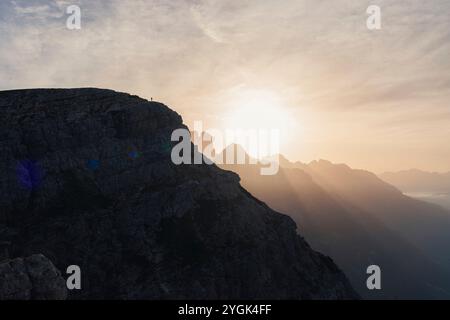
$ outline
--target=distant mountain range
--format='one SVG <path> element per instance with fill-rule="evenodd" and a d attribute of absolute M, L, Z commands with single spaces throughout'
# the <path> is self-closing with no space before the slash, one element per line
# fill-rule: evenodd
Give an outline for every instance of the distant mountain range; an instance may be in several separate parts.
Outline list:
<path fill-rule="evenodd" d="M 416 169 L 412 169 L 408 170 L 395 172 L 386 172 L 379 175 L 381 179 L 395 186 L 399 189 L 405 192 L 429 192 L 450 194 L 450 172 L 444 173 L 428 172 Z"/>
<path fill-rule="evenodd" d="M 259 169 L 260 165 L 220 165 L 224 169 L 233 171 L 239 174 L 242 185 L 254 195 L 276 210 L 288 214 L 296 221 L 299 231 L 315 249 L 332 257 L 348 276 L 356 289 L 364 298 L 418 298 L 422 299 L 443 298 L 450 298 L 450 257 L 447 246 L 450 242 L 450 212 L 437 206 L 416 200 L 406 196 L 400 191 L 367 171 L 353 169 L 343 164 L 335 164 L 324 160 L 316 161 L 306 164 L 299 162 L 290 162 L 280 154 L 279 158 L 280 168 L 278 174 L 271 176 L 262 176 Z M 366 286 L 366 267 L 374 263 L 381 267 L 383 278 L 381 291 L 369 291 Z M 239 146 L 228 146 L 237 150 Z"/>
<path fill-rule="evenodd" d="M 421 200 L 436 204 L 450 210 L 450 173 L 445 173 L 427 172 L 415 169 L 403 171 L 382 173 L 379 177 L 383 180 L 395 186 L 409 196 Z"/>

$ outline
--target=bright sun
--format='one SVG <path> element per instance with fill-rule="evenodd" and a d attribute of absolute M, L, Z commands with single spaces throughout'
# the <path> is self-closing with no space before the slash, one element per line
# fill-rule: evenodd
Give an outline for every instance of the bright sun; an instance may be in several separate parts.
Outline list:
<path fill-rule="evenodd" d="M 279 145 L 281 148 L 289 146 L 292 142 L 293 133 L 297 130 L 297 125 L 292 115 L 287 108 L 285 103 L 278 95 L 271 91 L 261 90 L 239 90 L 239 92 L 235 92 L 227 104 L 228 110 L 225 114 L 224 124 L 226 129 L 237 130 L 237 129 L 246 130 L 277 130 L 280 138 Z M 251 151 L 247 149 L 248 153 L 255 157 L 258 156 Z M 240 143 L 236 139 L 233 143 Z"/>
<path fill-rule="evenodd" d="M 283 106 L 282 100 L 273 92 L 261 90 L 247 90 L 244 92 L 239 92 L 238 96 L 234 97 L 229 104 L 230 109 L 225 116 L 225 124 L 227 128 L 252 129 L 277 129 L 282 130 L 287 128 L 292 123 L 292 119 L 289 115 L 287 110 Z"/>

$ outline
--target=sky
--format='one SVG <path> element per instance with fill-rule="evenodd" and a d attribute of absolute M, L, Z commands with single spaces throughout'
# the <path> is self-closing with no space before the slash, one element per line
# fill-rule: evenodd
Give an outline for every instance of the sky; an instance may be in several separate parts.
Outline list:
<path fill-rule="evenodd" d="M 306 162 L 321 158 L 377 172 L 417 168 L 430 171 L 450 171 L 450 0 L 415 1 L 315 0 L 170 0 L 1 0 L 0 5 L 0 90 L 42 87 L 98 87 L 127 92 L 163 102 L 182 115 L 185 123 L 191 127 L 194 121 L 203 121 L 205 128 L 224 128 L 246 126 L 252 128 L 274 126 L 282 131 L 281 152 L 291 160 Z M 81 30 L 69 30 L 66 26 L 66 7 L 76 4 L 81 8 Z M 381 30 L 369 30 L 366 25 L 368 5 L 378 5 L 381 10 Z"/>

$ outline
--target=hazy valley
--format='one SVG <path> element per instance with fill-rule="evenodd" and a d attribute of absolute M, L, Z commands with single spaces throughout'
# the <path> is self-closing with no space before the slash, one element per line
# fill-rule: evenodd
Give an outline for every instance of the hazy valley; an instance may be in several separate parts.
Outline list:
<path fill-rule="evenodd" d="M 274 209 L 289 215 L 296 221 L 299 231 L 314 248 L 332 257 L 351 279 L 353 285 L 364 298 L 450 298 L 450 257 L 446 246 L 450 241 L 450 213 L 440 207 L 405 196 L 397 189 L 381 180 L 374 174 L 361 170 L 354 170 L 343 164 L 336 165 L 324 160 L 316 161 L 306 164 L 298 162 L 292 163 L 280 156 L 280 171 L 275 176 L 260 176 L 259 165 L 221 165 L 225 169 L 234 171 L 239 174 L 243 186 Z M 376 292 L 367 290 L 365 282 L 366 276 L 366 267 L 372 264 L 378 264 L 384 272 L 383 290 Z"/>

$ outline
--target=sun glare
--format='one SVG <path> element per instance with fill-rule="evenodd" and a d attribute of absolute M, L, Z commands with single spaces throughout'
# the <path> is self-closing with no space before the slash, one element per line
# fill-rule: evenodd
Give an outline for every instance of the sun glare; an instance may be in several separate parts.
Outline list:
<path fill-rule="evenodd" d="M 260 90 L 250 90 L 241 93 L 232 99 L 229 107 L 230 111 L 225 116 L 227 128 L 254 129 L 260 130 L 263 129 L 277 129 L 282 130 L 288 127 L 292 121 L 288 114 L 288 112 L 284 106 L 280 97 L 273 92 Z"/>
<path fill-rule="evenodd" d="M 294 118 L 290 113 L 285 103 L 281 97 L 274 92 L 263 90 L 246 90 L 244 91 L 234 92 L 232 97 L 226 105 L 228 112 L 225 113 L 225 117 L 224 125 L 226 129 L 239 130 L 254 130 L 258 131 L 265 130 L 277 130 L 280 138 L 279 145 L 282 148 L 287 146 L 292 142 L 291 138 L 297 126 Z M 254 157 L 258 157 L 258 155 L 247 148 L 247 152 Z M 240 143 L 237 140 L 233 143 Z"/>

